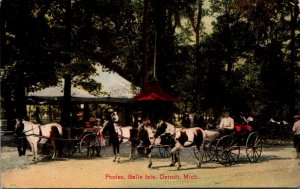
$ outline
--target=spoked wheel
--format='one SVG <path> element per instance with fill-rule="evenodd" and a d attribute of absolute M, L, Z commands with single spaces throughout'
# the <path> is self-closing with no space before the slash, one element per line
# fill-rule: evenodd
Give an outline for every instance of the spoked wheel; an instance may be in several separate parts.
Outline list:
<path fill-rule="evenodd" d="M 72 155 L 76 153 L 78 148 L 77 143 L 78 145 L 79 141 L 65 141 L 64 147 L 63 150 L 63 154 L 68 156 Z"/>
<path fill-rule="evenodd" d="M 232 135 L 227 135 L 220 138 L 220 139 L 217 143 L 215 151 L 216 152 L 217 160 L 221 163 L 227 163 L 231 165 L 235 164 L 238 161 L 240 153 L 240 147 L 236 141 L 234 139 Z"/>
<path fill-rule="evenodd" d="M 165 146 L 167 147 L 159 147 L 159 152 L 161 157 L 166 158 L 170 157 L 171 153 L 171 149 L 170 146 Z"/>
<path fill-rule="evenodd" d="M 246 153 L 248 158 L 250 162 L 257 162 L 261 155 L 263 142 L 259 139 L 258 134 L 257 132 L 251 132 L 247 139 L 246 146 Z"/>
<path fill-rule="evenodd" d="M 138 146 L 137 148 L 137 152 L 142 155 L 146 154 L 145 153 L 145 147 L 141 146 Z"/>
<path fill-rule="evenodd" d="M 215 151 L 211 145 L 207 143 L 209 142 L 205 140 L 204 145 L 201 153 L 196 147 L 192 149 L 194 150 L 193 151 L 195 156 L 198 160 L 202 160 L 202 162 L 207 163 L 205 162 L 209 162 L 213 160 L 214 160 L 215 155 Z"/>
<path fill-rule="evenodd" d="M 88 156 L 93 155 L 94 151 L 96 150 L 98 154 L 98 151 L 100 151 L 100 143 L 97 138 L 97 135 L 95 134 L 88 134 L 86 135 L 82 138 L 82 139 L 80 143 L 80 153 L 85 154 Z"/>

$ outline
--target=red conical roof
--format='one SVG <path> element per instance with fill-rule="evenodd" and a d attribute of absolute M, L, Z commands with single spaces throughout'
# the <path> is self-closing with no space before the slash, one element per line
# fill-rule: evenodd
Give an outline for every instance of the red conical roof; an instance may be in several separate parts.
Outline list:
<path fill-rule="evenodd" d="M 135 101 L 177 101 L 177 99 L 173 97 L 164 90 L 161 86 L 157 80 L 154 80 L 149 83 L 145 84 L 145 85 L 142 91 L 136 95 L 133 99 Z"/>

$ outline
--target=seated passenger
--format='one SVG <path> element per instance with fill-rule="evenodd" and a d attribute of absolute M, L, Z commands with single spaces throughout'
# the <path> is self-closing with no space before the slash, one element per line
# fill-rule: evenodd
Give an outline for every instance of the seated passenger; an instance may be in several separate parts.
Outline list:
<path fill-rule="evenodd" d="M 227 112 L 227 111 L 223 113 L 221 121 L 219 125 L 219 129 L 221 130 L 221 135 L 228 135 L 233 133 L 234 125 L 234 121 L 232 117 L 231 119 L 229 112 Z"/>

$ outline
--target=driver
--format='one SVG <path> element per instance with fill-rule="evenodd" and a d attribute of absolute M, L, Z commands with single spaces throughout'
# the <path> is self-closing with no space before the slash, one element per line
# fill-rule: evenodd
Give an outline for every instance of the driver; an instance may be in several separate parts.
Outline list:
<path fill-rule="evenodd" d="M 233 133 L 234 125 L 234 119 L 230 117 L 230 115 L 228 111 L 225 111 L 222 115 L 221 122 L 220 120 L 219 128 L 221 132 L 221 135 L 228 135 Z"/>

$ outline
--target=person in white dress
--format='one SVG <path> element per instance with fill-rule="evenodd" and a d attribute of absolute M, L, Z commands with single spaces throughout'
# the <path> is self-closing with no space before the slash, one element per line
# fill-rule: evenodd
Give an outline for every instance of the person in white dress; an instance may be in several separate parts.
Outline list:
<path fill-rule="evenodd" d="M 300 114 L 294 116 L 295 121 L 292 129 L 294 136 L 294 146 L 296 149 L 296 158 L 299 159 L 300 157 Z"/>
<path fill-rule="evenodd" d="M 221 133 L 225 135 L 229 134 L 232 134 L 234 127 L 234 119 L 230 117 L 230 115 L 228 111 L 227 111 L 223 113 L 219 126 L 219 129 L 223 132 Z"/>

